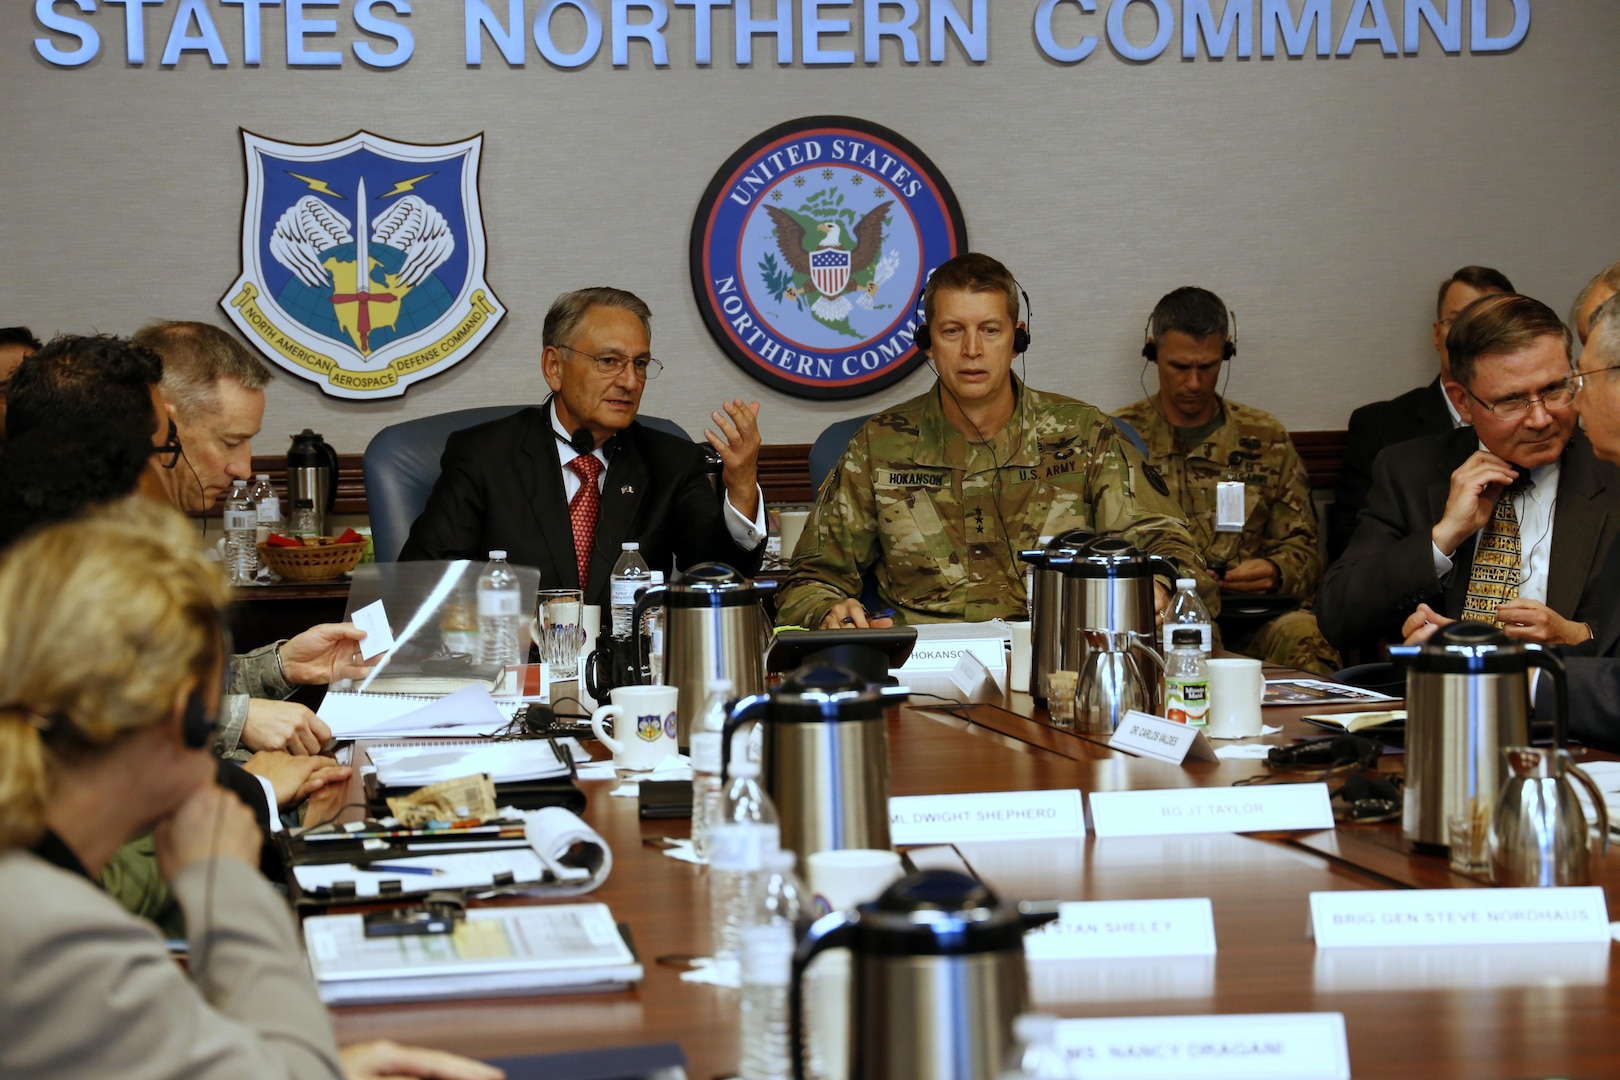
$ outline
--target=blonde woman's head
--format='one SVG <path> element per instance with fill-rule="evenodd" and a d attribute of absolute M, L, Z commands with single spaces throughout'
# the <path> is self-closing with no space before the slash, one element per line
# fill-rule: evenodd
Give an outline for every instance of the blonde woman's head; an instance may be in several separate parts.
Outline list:
<path fill-rule="evenodd" d="M 16 544 L 0 561 L 0 781 L 0 848 L 30 843 L 38 836 L 57 769 L 76 755 L 102 753 L 125 733 L 172 718 L 179 693 L 190 685 L 206 690 L 216 684 L 222 656 L 219 614 L 228 598 L 220 570 L 203 557 L 194 531 L 178 512 L 150 500 L 131 498 L 79 520 L 49 527 Z"/>

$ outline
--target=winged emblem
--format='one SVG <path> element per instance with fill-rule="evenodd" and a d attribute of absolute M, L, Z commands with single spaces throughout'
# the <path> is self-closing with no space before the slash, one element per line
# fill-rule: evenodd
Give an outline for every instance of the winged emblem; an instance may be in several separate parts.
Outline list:
<path fill-rule="evenodd" d="M 372 330 L 395 325 L 403 298 L 455 254 L 455 235 L 444 215 L 417 195 L 407 195 L 394 201 L 356 235 L 351 220 L 326 201 L 312 194 L 301 197 L 280 216 L 267 246 L 272 257 L 312 289 L 328 291 L 339 325 L 363 355 L 370 355 Z M 359 181 L 355 206 L 367 208 L 365 180 Z M 353 244 L 352 254 L 344 249 Z"/>
<path fill-rule="evenodd" d="M 870 309 L 880 286 L 893 275 L 899 261 L 898 253 L 883 254 L 883 228 L 894 200 L 882 201 L 855 221 L 853 211 L 840 208 L 823 217 L 815 211 L 833 209 L 813 200 L 795 212 L 767 204 L 765 208 L 774 226 L 776 244 L 788 270 L 784 275 L 766 271 L 767 283 L 780 300 L 808 300 L 812 316 L 841 330 L 852 309 L 851 298 Z"/>

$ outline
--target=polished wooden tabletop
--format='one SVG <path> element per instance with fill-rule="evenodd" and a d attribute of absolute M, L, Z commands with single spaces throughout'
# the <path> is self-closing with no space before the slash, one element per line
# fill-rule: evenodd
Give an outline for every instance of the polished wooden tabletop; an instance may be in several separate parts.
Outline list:
<path fill-rule="evenodd" d="M 1213 902 L 1219 954 L 1211 959 L 1040 964 L 1030 970 L 1034 1004 L 1047 1012 L 1083 1016 L 1331 1011 L 1345 1014 L 1354 1074 L 1359 1077 L 1620 1076 L 1620 998 L 1608 975 L 1609 947 L 1317 950 L 1308 935 L 1308 896 L 1318 890 L 1478 886 L 1436 858 L 1407 851 L 1397 825 L 1346 826 L 1320 833 L 959 844 L 954 853 L 1003 896 L 1016 899 L 1135 899 L 1209 896 Z M 694 1077 L 730 1076 L 736 1067 L 737 992 L 679 981 L 678 958 L 709 951 L 705 869 L 671 859 L 643 841 L 685 833 L 686 821 L 640 821 L 635 799 L 608 797 L 612 782 L 584 783 L 590 802 L 585 817 L 611 845 L 616 860 L 610 877 L 592 897 L 629 925 L 647 972 L 639 987 L 616 994 L 544 997 L 334 1010 L 341 1041 L 388 1037 L 484 1057 L 674 1040 L 684 1046 Z M 914 707 L 892 709 L 888 720 L 893 795 L 1078 787 L 1082 792 L 1223 785 L 1270 770 L 1263 762 L 1243 760 L 1173 766 L 1109 749 L 1102 741 L 1050 728 L 1027 696 L 950 712 Z M 1305 733 L 1296 709 L 1266 709 L 1266 722 L 1285 727 L 1269 741 L 1286 741 Z M 1603 884 L 1620 885 L 1613 856 L 1598 863 Z"/>

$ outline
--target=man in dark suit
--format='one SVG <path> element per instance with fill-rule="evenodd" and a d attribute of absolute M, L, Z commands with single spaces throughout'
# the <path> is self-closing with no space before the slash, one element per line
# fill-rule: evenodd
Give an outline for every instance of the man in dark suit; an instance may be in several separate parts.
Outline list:
<path fill-rule="evenodd" d="M 650 312 L 640 298 L 618 289 L 594 288 L 563 294 L 552 306 L 543 325 L 542 371 L 553 395 L 542 405 L 450 435 L 442 459 L 442 472 L 400 555 L 401 559 L 484 559 L 490 550 L 504 549 L 513 564 L 537 567 L 545 588 L 583 588 L 585 603 L 608 607 L 611 570 L 625 542 L 639 543 L 641 556 L 653 570 L 717 559 L 752 574 L 761 564 L 766 534 L 763 497 L 757 485 L 758 403 L 729 402 L 711 416 L 719 432 L 704 433 L 721 458 L 724 499 L 714 492 L 700 446 L 635 423 L 642 391 L 663 365 L 650 355 Z"/>
<path fill-rule="evenodd" d="M 1611 542 L 1620 530 L 1620 469 L 1596 459 L 1590 443 L 1577 430 L 1568 371 L 1570 334 L 1550 308 L 1525 296 L 1487 296 L 1464 310 L 1447 335 L 1453 378 L 1447 385 L 1449 399 L 1471 427 L 1385 449 L 1375 463 L 1367 508 L 1344 555 L 1329 568 L 1318 594 L 1318 621 L 1327 639 L 1341 649 L 1373 641 L 1407 618 L 1402 637 L 1431 622 L 1472 615 L 1497 622 L 1510 636 L 1530 641 L 1571 644 L 1588 639 L 1610 600 L 1594 587 Z M 1480 547 L 1492 554 L 1476 561 Z"/>
<path fill-rule="evenodd" d="M 1349 544 L 1359 513 L 1366 507 L 1374 460 L 1387 447 L 1407 440 L 1448 432 L 1463 422 L 1448 400 L 1442 381 L 1452 378 L 1445 338 L 1459 313 L 1480 296 L 1516 291 L 1510 281 L 1496 269 L 1479 266 L 1464 266 L 1440 284 L 1432 332 L 1433 344 L 1439 359 L 1439 375 L 1428 384 L 1389 400 L 1362 406 L 1352 413 L 1348 426 L 1345 455 L 1328 518 L 1327 552 L 1329 561 L 1337 559 Z"/>
<path fill-rule="evenodd" d="M 1570 692 L 1570 735 L 1585 743 L 1612 751 L 1620 751 L 1620 548 L 1610 549 L 1596 593 L 1609 601 L 1602 617 L 1594 623 L 1594 639 L 1559 652 L 1564 658 Z M 1620 464 L 1620 299 L 1609 298 L 1594 309 L 1587 308 L 1580 327 L 1588 334 L 1578 370 L 1574 375 L 1575 405 L 1595 453 L 1603 461 Z M 1537 718 L 1553 719 L 1555 698 L 1549 680 L 1539 679 L 1536 692 Z"/>

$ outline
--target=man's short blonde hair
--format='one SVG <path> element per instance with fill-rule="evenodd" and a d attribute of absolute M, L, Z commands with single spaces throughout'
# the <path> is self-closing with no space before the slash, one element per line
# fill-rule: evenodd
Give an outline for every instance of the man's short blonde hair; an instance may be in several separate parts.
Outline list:
<path fill-rule="evenodd" d="M 233 377 L 249 390 L 261 390 L 273 379 L 271 369 L 228 332 L 210 323 L 161 320 L 147 324 L 134 335 L 133 342 L 156 353 L 163 361 L 162 395 L 165 401 L 174 406 L 183 421 L 214 412 L 218 405 L 218 380 Z"/>

